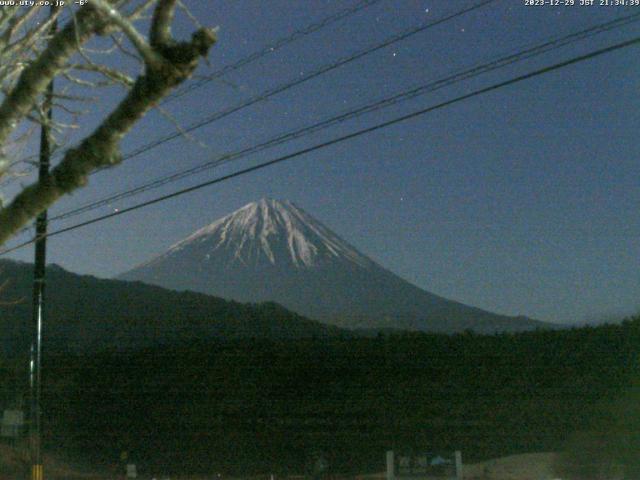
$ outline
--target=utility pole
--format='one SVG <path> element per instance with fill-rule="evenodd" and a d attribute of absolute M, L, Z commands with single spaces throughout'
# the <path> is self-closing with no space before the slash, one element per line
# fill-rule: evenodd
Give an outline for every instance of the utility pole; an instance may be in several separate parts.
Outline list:
<path fill-rule="evenodd" d="M 32 337 L 30 352 L 30 417 L 29 430 L 31 453 L 31 480 L 43 480 L 44 476 L 42 459 L 41 422 L 41 390 L 42 338 L 44 317 L 45 293 L 46 238 L 47 230 L 47 210 L 44 210 L 36 219 L 35 263 L 33 288 Z M 50 179 L 51 128 L 54 86 L 52 80 L 46 90 L 42 108 L 44 118 L 41 126 L 38 182 L 46 184 Z M 49 34 L 54 34 L 57 29 L 57 20 L 53 20 Z M 51 16 L 55 15 L 55 7 L 51 6 Z"/>

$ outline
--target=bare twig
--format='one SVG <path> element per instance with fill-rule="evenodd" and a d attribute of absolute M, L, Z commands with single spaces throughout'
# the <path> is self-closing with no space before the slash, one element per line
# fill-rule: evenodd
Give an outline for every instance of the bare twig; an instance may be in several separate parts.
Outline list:
<path fill-rule="evenodd" d="M 192 13 L 189 9 L 184 3 L 183 1 L 179 0 L 178 1 L 178 5 L 183 12 L 189 19 L 197 29 L 199 29 L 204 28 L 204 27 L 198 19 Z"/>
<path fill-rule="evenodd" d="M 52 171 L 47 181 L 36 183 L 23 189 L 6 208 L 0 210 L 0 245 L 30 220 L 61 197 L 84 185 L 93 170 L 121 162 L 120 143 L 122 139 L 141 118 L 176 86 L 191 76 L 200 58 L 205 57 L 216 40 L 215 30 L 202 28 L 196 31 L 189 42 L 178 42 L 171 38 L 170 24 L 177 0 L 160 0 L 154 12 L 150 34 L 152 41 L 148 45 L 138 32 L 127 35 L 145 60 L 145 71 L 135 81 L 126 96 L 105 120 L 75 148 L 68 150 L 61 161 Z M 37 86 L 20 84 L 35 81 L 29 76 L 42 70 L 47 80 L 67 69 L 69 54 L 80 51 L 80 46 L 92 32 L 109 29 L 104 23 L 95 24 L 101 17 L 94 18 L 93 10 L 80 10 L 77 20 L 53 38 L 41 56 L 23 72 L 17 86 L 11 93 L 14 108 L 20 107 L 19 115 L 14 113 L 3 104 L 0 108 L 0 144 L 17 121 L 25 116 L 33 107 L 32 96 L 43 91 Z M 103 0 L 92 0 L 96 12 L 101 13 L 125 33 L 134 26 L 117 12 L 105 12 Z M 42 60 L 43 56 L 54 63 L 53 67 Z M 146 48 L 152 48 L 151 56 Z"/>
<path fill-rule="evenodd" d="M 147 0 L 141 4 L 128 15 L 129 21 L 134 21 L 142 17 L 145 13 L 153 4 L 157 2 L 157 0 Z"/>
<path fill-rule="evenodd" d="M 111 84 L 118 83 L 129 87 L 134 84 L 134 79 L 125 73 L 115 69 L 113 69 L 103 65 L 89 64 L 72 64 L 68 66 L 71 69 L 90 72 L 94 72 L 99 74 L 111 81 Z"/>
<path fill-rule="evenodd" d="M 160 113 L 164 117 L 168 120 L 185 139 L 199 146 L 206 149 L 210 147 L 205 143 L 199 140 L 194 136 L 183 128 L 175 117 L 169 112 L 161 106 L 157 106 L 156 108 Z"/>
<path fill-rule="evenodd" d="M 25 68 L 11 94 L 6 97 L 0 106 L 0 145 L 5 143 L 10 133 L 16 128 L 18 124 L 32 109 L 38 99 L 39 95 L 43 93 L 53 78 L 61 72 L 68 60 L 78 49 L 77 41 L 84 43 L 96 32 L 106 28 L 104 21 L 94 10 L 85 6 L 80 9 L 77 22 L 68 25 L 51 39 L 42 54 L 31 64 Z"/>
<path fill-rule="evenodd" d="M 123 42 L 122 41 L 118 36 L 119 35 L 112 35 L 111 37 L 114 42 L 114 45 L 124 54 L 131 58 L 135 59 L 136 62 L 142 63 L 143 59 L 132 52 L 125 47 Z"/>
<path fill-rule="evenodd" d="M 138 31 L 129 20 L 120 14 L 114 7 L 104 0 L 92 0 L 92 5 L 99 10 L 118 26 L 126 35 L 147 64 L 157 68 L 162 61 L 162 57 L 148 44 L 146 40 Z"/>

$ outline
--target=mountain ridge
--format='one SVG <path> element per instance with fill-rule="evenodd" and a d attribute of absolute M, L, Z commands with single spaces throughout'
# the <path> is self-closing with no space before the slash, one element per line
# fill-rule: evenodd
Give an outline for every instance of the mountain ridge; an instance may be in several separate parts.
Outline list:
<path fill-rule="evenodd" d="M 186 345 L 209 340 L 231 340 L 247 338 L 282 339 L 340 336 L 349 335 L 346 331 L 305 318 L 272 302 L 245 304 L 225 300 L 197 292 L 179 292 L 137 282 L 128 282 L 72 273 L 52 263 L 46 270 L 47 288 L 46 292 L 44 336 L 49 348 L 77 351 L 93 351 L 107 349 L 132 349 L 148 347 Z M 0 270 L 6 283 L 2 293 L 2 317 L 3 334 L 0 338 L 0 351 L 26 350 L 30 342 L 31 308 L 30 298 L 33 279 L 33 264 L 0 259 Z"/>
<path fill-rule="evenodd" d="M 286 200 L 263 199 L 251 203 L 201 228 L 173 245 L 165 252 L 117 277 L 126 280 L 136 280 L 176 290 L 192 290 L 242 302 L 274 301 L 306 317 L 347 328 L 392 328 L 450 333 L 471 329 L 481 333 L 555 327 L 550 324 L 526 318 L 500 315 L 445 298 L 419 288 L 378 264 L 295 204 Z"/>

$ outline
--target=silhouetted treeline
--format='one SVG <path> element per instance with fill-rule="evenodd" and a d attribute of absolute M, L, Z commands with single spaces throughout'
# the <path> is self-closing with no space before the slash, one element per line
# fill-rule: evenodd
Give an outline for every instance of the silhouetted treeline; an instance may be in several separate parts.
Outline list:
<path fill-rule="evenodd" d="M 286 340 L 242 340 L 213 343 L 204 340 L 186 347 L 148 349 L 135 352 L 101 352 L 94 355 L 47 354 L 44 363 L 44 412 L 47 446 L 90 458 L 97 463 L 114 464 L 123 450 L 146 472 L 303 472 L 311 451 L 324 451 L 334 471 L 346 472 L 382 471 L 385 449 L 461 449 L 467 461 L 521 452 L 558 450 L 573 432 L 583 428 L 601 412 L 602 402 L 617 398 L 637 376 L 637 361 L 640 350 L 640 318 L 616 325 L 489 336 L 470 334 L 453 335 L 403 334 L 383 335 L 373 338 Z"/>

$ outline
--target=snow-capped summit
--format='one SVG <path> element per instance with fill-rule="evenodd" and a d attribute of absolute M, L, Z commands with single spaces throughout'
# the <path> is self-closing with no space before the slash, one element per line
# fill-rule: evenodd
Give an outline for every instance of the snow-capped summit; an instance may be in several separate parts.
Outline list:
<path fill-rule="evenodd" d="M 164 253 L 122 275 L 122 280 L 137 280 L 177 290 L 192 290 L 244 302 L 274 301 L 310 318 L 345 327 L 388 328 L 451 332 L 473 329 L 480 332 L 524 330 L 544 326 L 541 322 L 519 317 L 508 317 L 492 313 L 449 300 L 421 289 L 397 276 L 358 251 L 313 217 L 291 202 L 263 199 L 244 206 L 236 211 L 200 229 L 172 246 Z"/>
<path fill-rule="evenodd" d="M 265 261 L 272 264 L 289 262 L 298 268 L 310 268 L 339 257 L 367 268 L 372 262 L 292 202 L 269 199 L 264 199 L 248 204 L 234 212 L 198 230 L 188 237 L 172 246 L 164 256 L 169 256 L 196 244 L 204 244 L 207 248 L 199 248 L 203 255 L 202 261 L 208 261 L 216 251 L 224 251 L 230 255 L 230 260 L 245 265 L 259 265 Z"/>

